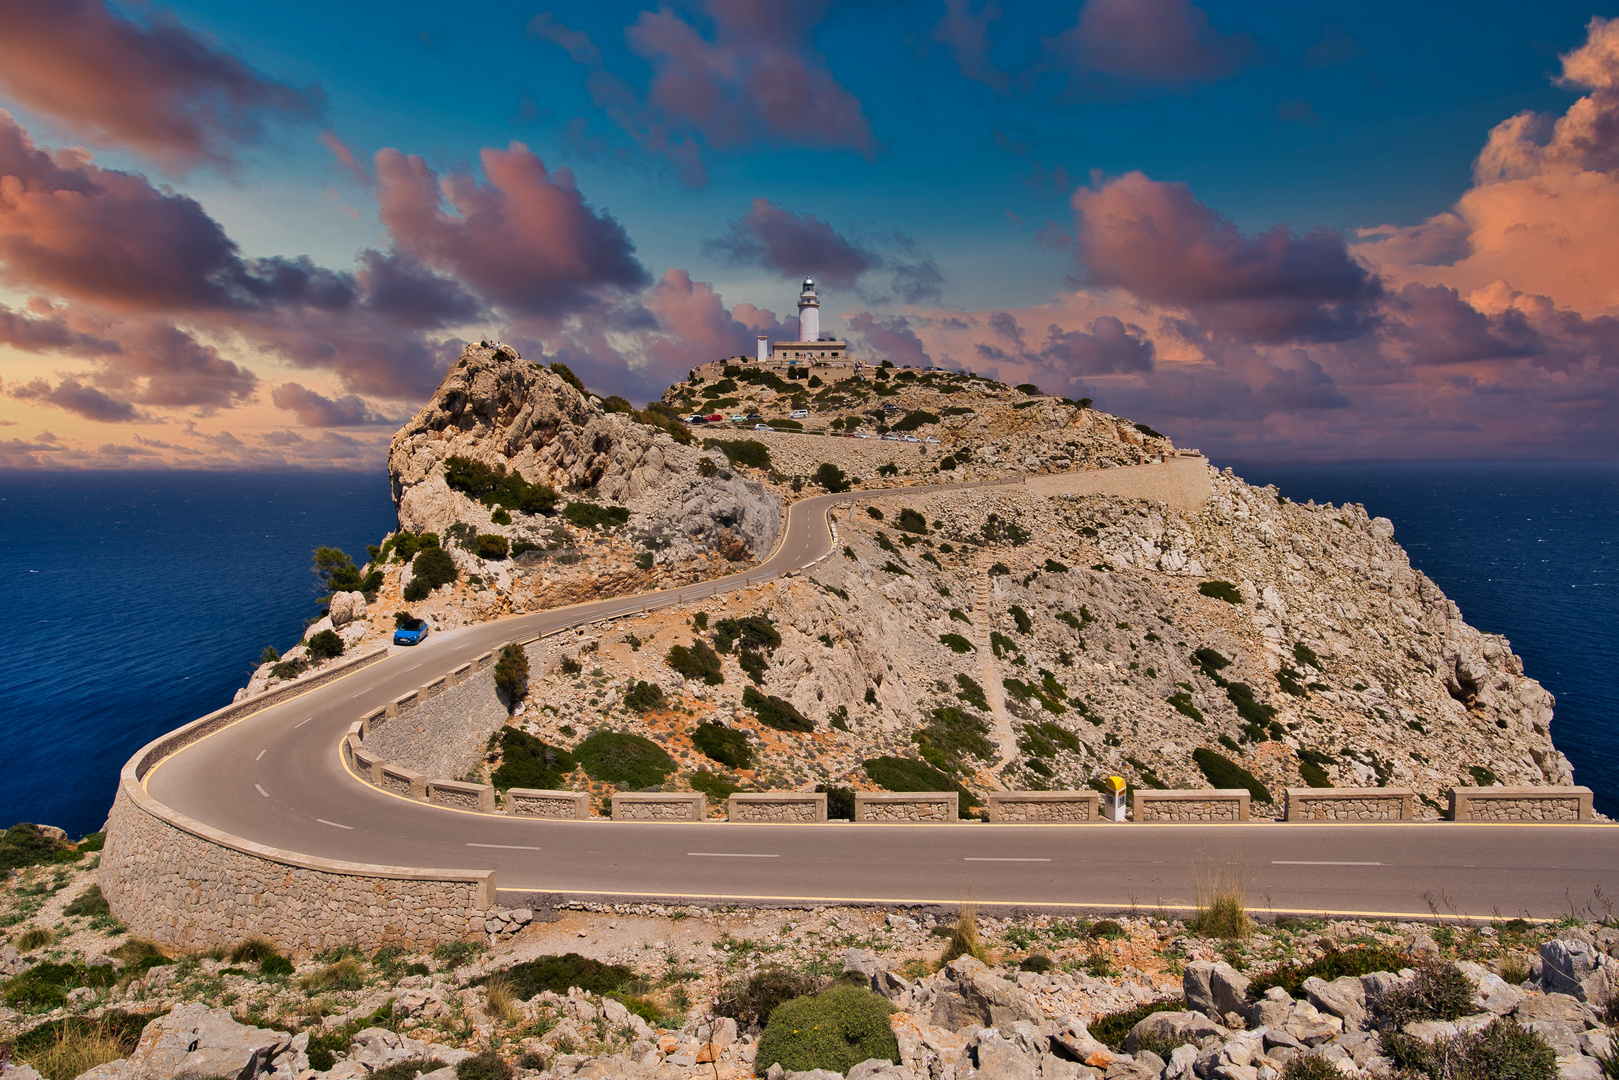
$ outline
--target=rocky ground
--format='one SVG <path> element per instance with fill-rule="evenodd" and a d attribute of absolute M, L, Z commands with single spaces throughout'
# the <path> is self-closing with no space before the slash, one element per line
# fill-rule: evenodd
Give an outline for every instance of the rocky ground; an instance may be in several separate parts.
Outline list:
<path fill-rule="evenodd" d="M 71 1080 L 95 1067 L 94 1080 L 169 1080 L 180 1075 L 362 1080 L 397 1062 L 416 1062 L 385 1080 L 411 1080 L 418 1068 L 438 1080 L 484 1080 L 466 1061 L 491 1051 L 525 1078 L 604 1080 L 737 1080 L 753 1074 L 762 1034 L 736 989 L 784 971 L 804 990 L 842 980 L 868 986 L 892 1003 L 897 1059 L 849 1070 L 855 1080 L 880 1072 L 894 1080 L 1273 1079 L 1295 1058 L 1325 1057 L 1346 1077 L 1397 1075 L 1382 1029 L 1443 1046 L 1502 1017 L 1540 1036 L 1557 1062 L 1552 1072 L 1510 1074 L 1596 1080 L 1612 1035 L 1619 935 L 1601 901 L 1550 926 L 1509 919 L 1474 926 L 1264 918 L 1245 936 L 1218 936 L 1150 911 L 1120 911 L 1113 918 L 981 913 L 975 918 L 982 956 L 940 962 L 963 915 L 956 910 L 823 907 L 757 910 L 641 905 L 579 905 L 537 914 L 520 932 L 417 956 L 387 949 L 367 957 L 348 949 L 284 960 L 263 946 L 175 954 L 129 938 L 94 902 L 95 856 L 21 871 L 1 887 L 0 1040 L 50 1080 Z M 514 995 L 512 977 L 527 962 L 570 953 L 617 968 L 606 991 L 560 988 Z M 1393 1009 L 1394 996 L 1452 964 L 1464 979 L 1459 999 L 1414 1012 Z M 1380 971 L 1333 975 L 1357 955 Z"/>

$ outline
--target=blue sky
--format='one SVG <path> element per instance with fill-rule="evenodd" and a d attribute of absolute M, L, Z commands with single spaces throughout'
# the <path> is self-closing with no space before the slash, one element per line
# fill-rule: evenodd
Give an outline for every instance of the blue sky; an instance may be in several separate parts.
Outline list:
<path fill-rule="evenodd" d="M 1555 252 L 1489 250 L 1503 214 L 1533 215 L 1567 183 L 1587 195 L 1614 179 L 1613 126 L 1573 129 L 1614 104 L 1613 33 L 1588 3 L 1316 5 L 1135 0 L 1004 6 L 967 0 L 860 3 L 697 0 L 682 4 L 254 5 L 191 2 L 151 7 L 71 0 L 72 27 L 0 6 L 0 104 L 41 151 L 84 146 L 94 169 L 139 177 L 146 202 L 168 212 L 189 197 L 246 260 L 302 260 L 347 286 L 363 325 L 324 308 L 315 330 L 303 294 L 198 303 L 202 279 L 156 300 L 42 264 L 41 240 L 0 252 L 0 302 L 22 322 L 0 344 L 0 422 L 16 429 L 7 464 L 335 465 L 316 444 L 353 443 L 348 462 L 374 464 L 386 426 L 419 405 L 433 367 L 465 340 L 494 335 L 579 366 L 597 388 L 645 397 L 689 365 L 773 325 L 744 304 L 787 318 L 799 276 L 825 276 L 823 321 L 869 351 L 1038 379 L 1055 392 L 1086 395 L 1224 452 L 1266 458 L 1360 458 L 1403 436 L 1413 456 L 1611 456 L 1613 281 L 1564 283 Z M 380 313 L 364 271 L 367 249 L 431 274 L 449 312 L 429 325 Z M 388 218 L 389 191 L 415 157 L 414 193 L 456 176 L 505 204 L 506 224 L 479 232 L 451 204 Z M 522 193 L 489 180 L 485 154 L 517 141 L 541 164 L 545 199 L 578 202 L 514 226 Z M 1127 255 L 1143 241 L 1117 236 L 1127 218 L 1175 241 L 1163 256 L 1179 267 L 1202 257 L 1210 277 L 1172 286 Z M 1499 399 L 1539 393 L 1564 419 L 1503 429 Z M 578 248 L 497 262 L 479 255 L 579 226 Z M 1232 319 L 1232 307 L 1303 303 L 1322 318 Z M 1485 178 L 1474 165 L 1497 142 L 1519 164 Z M 186 257 L 156 249 L 132 261 L 132 280 Z M 1497 140 L 1491 129 L 1526 113 L 1544 130 Z M 119 335 L 184 339 L 185 361 Z M 30 33 L 61 45 L 57 66 L 24 52 Z M 275 404 L 286 384 L 343 408 Z M 171 384 L 205 368 L 222 387 L 190 394 Z M 364 365 L 341 358 L 361 332 L 380 343 Z M 1423 404 L 1390 427 L 1388 395 Z M 1419 230 L 1379 246 L 1379 225 Z M 412 356 L 391 379 L 387 349 Z M 1587 217 L 1597 245 L 1609 218 Z"/>

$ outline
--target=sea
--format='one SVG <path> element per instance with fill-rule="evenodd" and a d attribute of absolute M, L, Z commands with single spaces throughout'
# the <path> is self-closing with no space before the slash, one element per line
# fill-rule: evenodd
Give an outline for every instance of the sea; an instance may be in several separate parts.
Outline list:
<path fill-rule="evenodd" d="M 310 555 L 316 546 L 338 546 L 359 561 L 395 524 L 387 476 L 350 473 L 98 472 L 0 472 L 0 807 L 0 827 L 22 820 L 56 825 L 79 837 L 103 826 L 120 767 L 137 748 L 166 731 L 230 702 L 267 644 L 285 651 L 320 609 Z M 1619 720 L 1613 704 L 1619 649 L 1619 464 L 1233 465 L 1238 475 L 1299 501 L 1363 503 L 1370 514 L 1390 518 L 1414 565 L 1434 579 L 1475 627 L 1507 636 L 1527 667 L 1558 699 L 1553 735 L 1604 813 L 1619 815 Z"/>

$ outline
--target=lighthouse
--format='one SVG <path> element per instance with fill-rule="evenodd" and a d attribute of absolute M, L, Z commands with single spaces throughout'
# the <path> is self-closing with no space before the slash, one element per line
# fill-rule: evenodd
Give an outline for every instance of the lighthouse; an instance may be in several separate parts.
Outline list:
<path fill-rule="evenodd" d="M 846 342 L 832 337 L 822 338 L 819 320 L 820 299 L 813 278 L 805 277 L 798 300 L 799 332 L 797 341 L 780 341 L 768 343 L 770 358 L 774 363 L 786 365 L 790 368 L 806 367 L 818 364 L 846 364 L 849 358 Z M 760 336 L 760 360 L 766 345 L 765 338 Z"/>
<path fill-rule="evenodd" d="M 806 277 L 798 300 L 799 322 L 799 339 L 803 342 L 816 342 L 820 341 L 819 318 L 819 300 L 813 279 Z"/>

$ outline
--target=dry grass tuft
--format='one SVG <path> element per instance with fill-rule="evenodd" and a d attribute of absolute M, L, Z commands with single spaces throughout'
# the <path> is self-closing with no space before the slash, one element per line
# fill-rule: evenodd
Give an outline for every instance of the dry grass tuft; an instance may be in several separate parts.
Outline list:
<path fill-rule="evenodd" d="M 55 941 L 55 934 L 52 930 L 38 927 L 25 930 L 17 936 L 14 942 L 16 948 L 21 952 L 26 953 L 51 944 Z"/>
<path fill-rule="evenodd" d="M 274 943 L 261 935 L 253 935 L 239 942 L 230 948 L 223 958 L 234 964 L 246 962 L 258 964 L 271 957 L 278 956 L 279 952 Z"/>
<path fill-rule="evenodd" d="M 298 984 L 304 991 L 351 990 L 360 989 L 365 984 L 365 968 L 355 957 L 344 957 L 332 963 L 299 978 Z"/>
<path fill-rule="evenodd" d="M 962 956 L 970 956 L 982 962 L 988 962 L 988 953 L 979 936 L 977 924 L 976 909 L 969 905 L 963 905 L 958 911 L 958 917 L 940 962 L 946 964 Z"/>
<path fill-rule="evenodd" d="M 520 1023 L 523 1018 L 517 1003 L 512 980 L 504 975 L 493 975 L 485 984 L 486 1001 L 485 1011 L 490 1017 L 510 1026 Z"/>
<path fill-rule="evenodd" d="M 80 1030 L 68 1025 L 62 1028 L 54 1042 L 46 1049 L 33 1055 L 27 1063 L 48 1080 L 72 1080 L 95 1067 L 126 1056 L 125 1050 L 116 1037 L 102 1027 Z"/>
<path fill-rule="evenodd" d="M 1240 863 L 1229 859 L 1216 868 L 1194 872 L 1197 912 L 1187 927 L 1199 935 L 1229 940 L 1246 938 L 1252 933 L 1254 924 L 1247 911 L 1246 896 L 1246 877 Z"/>

